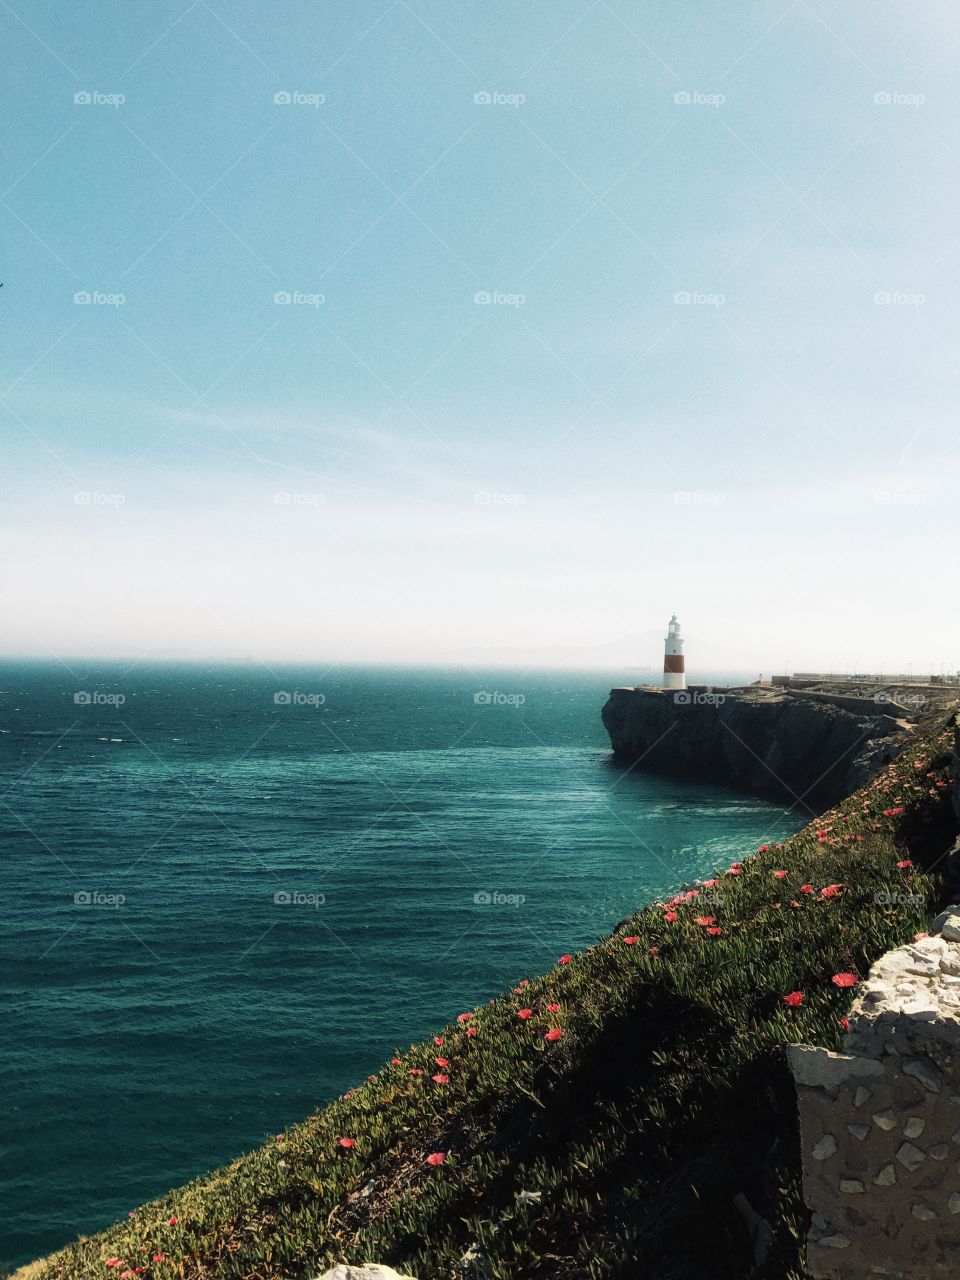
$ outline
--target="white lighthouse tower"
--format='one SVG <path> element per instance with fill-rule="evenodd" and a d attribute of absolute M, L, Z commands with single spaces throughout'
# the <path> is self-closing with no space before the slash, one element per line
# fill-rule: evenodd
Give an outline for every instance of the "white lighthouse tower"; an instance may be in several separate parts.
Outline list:
<path fill-rule="evenodd" d="M 669 623 L 665 644 L 663 686 L 666 690 L 686 690 L 685 663 L 683 652 L 683 641 L 679 622 L 675 613 Z"/>

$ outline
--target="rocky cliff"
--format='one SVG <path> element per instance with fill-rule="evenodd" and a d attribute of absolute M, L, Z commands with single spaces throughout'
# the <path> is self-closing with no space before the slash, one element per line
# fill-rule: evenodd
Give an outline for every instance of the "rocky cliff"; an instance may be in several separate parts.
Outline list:
<path fill-rule="evenodd" d="M 617 760 L 640 769 L 725 782 L 757 792 L 773 794 L 814 807 L 832 805 L 861 786 L 882 765 L 893 759 L 911 741 L 911 726 L 886 714 L 858 713 L 792 693 L 759 689 L 723 690 L 692 689 L 679 694 L 645 687 L 613 689 L 601 713 Z"/>

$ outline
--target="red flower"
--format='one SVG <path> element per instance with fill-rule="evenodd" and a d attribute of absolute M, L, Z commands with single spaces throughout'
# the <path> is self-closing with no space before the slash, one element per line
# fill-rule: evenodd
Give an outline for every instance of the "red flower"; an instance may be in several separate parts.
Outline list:
<path fill-rule="evenodd" d="M 674 922 L 677 918 L 677 911 L 667 911 L 664 916 L 664 920 L 669 923 Z"/>
<path fill-rule="evenodd" d="M 422 1076 L 424 1073 L 422 1069 L 418 1068 L 414 1068 L 409 1070 L 408 1074 L 411 1076 Z"/>
<path fill-rule="evenodd" d="M 625 945 L 632 946 L 636 944 L 640 939 L 636 936 L 631 935 L 623 938 L 622 940 Z"/>
<path fill-rule="evenodd" d="M 659 946 L 651 946 L 648 950 L 649 955 L 656 955 L 659 950 Z"/>
<path fill-rule="evenodd" d="M 161 1262 L 166 1260 L 166 1255 L 163 1253 L 155 1253 L 152 1260 L 155 1262 Z"/>
<path fill-rule="evenodd" d="M 853 986 L 858 982 L 858 978 L 854 973 L 846 972 L 841 972 L 833 976 L 831 980 L 833 984 L 839 988 L 849 988 Z"/>
<path fill-rule="evenodd" d="M 458 1023 L 462 1024 L 474 1018 L 474 1014 L 471 1012 L 466 1012 L 458 1015 L 457 1019 Z"/>
<path fill-rule="evenodd" d="M 440 1046 L 444 1044 L 444 1036 L 435 1036 L 433 1041 L 435 1045 Z"/>
<path fill-rule="evenodd" d="M 441 1057 L 437 1057 L 435 1060 L 436 1065 L 444 1068 L 450 1065 L 448 1059 Z"/>
<path fill-rule="evenodd" d="M 845 1031 L 849 1030 L 849 1020 L 847 1016 L 845 1016 L 838 1020 L 842 1028 Z"/>
<path fill-rule="evenodd" d="M 546 1007 L 549 1012 L 557 1012 L 561 1006 L 558 1003 L 554 1002 L 547 1005 Z"/>
<path fill-rule="evenodd" d="M 449 1076 L 442 1073 L 437 1073 L 430 1078 L 437 1084 L 445 1084 L 449 1082 Z"/>
<path fill-rule="evenodd" d="M 703 882 L 704 886 L 708 888 L 713 887 L 719 883 L 719 879 L 713 878 Z"/>
<path fill-rule="evenodd" d="M 544 1039 L 549 1042 L 557 1042 L 562 1036 L 564 1031 L 560 1028 L 551 1028 L 544 1034 Z"/>
<path fill-rule="evenodd" d="M 738 866 L 734 865 L 727 870 L 725 874 L 728 875 L 739 875 L 742 873 L 742 869 Z"/>
<path fill-rule="evenodd" d="M 913 866 L 913 862 L 910 860 L 902 860 L 898 861 L 896 865 L 898 869 L 905 869 L 909 868 Z"/>
<path fill-rule="evenodd" d="M 883 816 L 897 816 L 905 811 L 903 806 L 898 806 L 883 810 Z"/>
<path fill-rule="evenodd" d="M 843 884 L 832 884 L 822 888 L 820 896 L 823 898 L 832 898 L 838 896 L 844 887 Z"/>
<path fill-rule="evenodd" d="M 468 1027 L 466 1030 L 466 1036 L 471 1037 L 477 1035 L 477 1027 Z"/>
<path fill-rule="evenodd" d="M 758 849 L 758 853 L 764 853 L 768 851 L 769 846 L 766 844 L 761 844 Z"/>
<path fill-rule="evenodd" d="M 804 996 L 802 992 L 798 991 L 794 991 L 784 996 L 782 1001 L 789 1007 L 798 1007 L 803 1004 Z"/>
<path fill-rule="evenodd" d="M 810 884 L 805 884 L 800 887 L 800 892 L 806 894 L 812 894 L 814 891 L 814 887 Z"/>
<path fill-rule="evenodd" d="M 401 1061 L 400 1057 L 394 1057 L 390 1059 L 392 1065 L 400 1065 Z"/>
<path fill-rule="evenodd" d="M 352 1149 L 356 1144 L 355 1139 L 348 1137 L 342 1137 L 338 1139 L 338 1146 L 344 1149 Z"/>
<path fill-rule="evenodd" d="M 525 1008 L 517 1011 L 517 1017 L 522 1020 L 526 1020 L 533 1016 L 533 1010 L 529 1008 Z"/>
<path fill-rule="evenodd" d="M 709 916 L 701 916 L 694 919 L 694 923 L 701 926 L 707 926 L 715 924 L 715 917 Z"/>
<path fill-rule="evenodd" d="M 559 963 L 564 965 L 570 963 L 573 958 L 571 954 L 564 954 L 559 959 Z"/>
<path fill-rule="evenodd" d="M 773 873 L 775 877 L 780 880 L 785 879 L 789 873 L 785 870 L 778 870 Z"/>
<path fill-rule="evenodd" d="M 171 1216 L 168 1220 L 168 1225 L 176 1225 L 179 1219 L 175 1216 Z"/>
<path fill-rule="evenodd" d="M 718 936 L 722 933 L 722 929 L 718 927 L 711 927 L 706 929 L 706 933 L 711 936 Z"/>
<path fill-rule="evenodd" d="M 426 1156 L 426 1163 L 431 1166 L 436 1167 L 442 1165 L 445 1159 L 445 1152 L 436 1152 Z"/>

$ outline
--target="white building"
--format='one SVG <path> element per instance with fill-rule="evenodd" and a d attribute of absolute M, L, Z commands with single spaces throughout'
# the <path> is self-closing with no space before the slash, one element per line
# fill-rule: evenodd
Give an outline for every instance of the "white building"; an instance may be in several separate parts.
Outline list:
<path fill-rule="evenodd" d="M 663 687 L 668 690 L 682 690 L 686 689 L 685 664 L 683 653 L 683 640 L 678 619 L 675 613 L 669 623 L 665 643 Z"/>

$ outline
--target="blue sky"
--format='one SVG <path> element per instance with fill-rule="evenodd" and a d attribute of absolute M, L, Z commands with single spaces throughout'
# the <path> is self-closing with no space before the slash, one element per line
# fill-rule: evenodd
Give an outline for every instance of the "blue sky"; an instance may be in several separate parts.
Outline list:
<path fill-rule="evenodd" d="M 706 661 L 758 669 L 960 664 L 955 576 L 958 353 L 957 179 L 960 168 L 960 18 L 949 3 L 627 3 L 623 0 L 469 5 L 427 0 L 263 5 L 182 0 L 74 5 L 0 5 L 5 54 L 2 273 L 0 653 L 428 661 L 476 650 L 598 646 L 637 633 L 639 663 L 657 660 L 656 630 L 677 610 Z"/>

